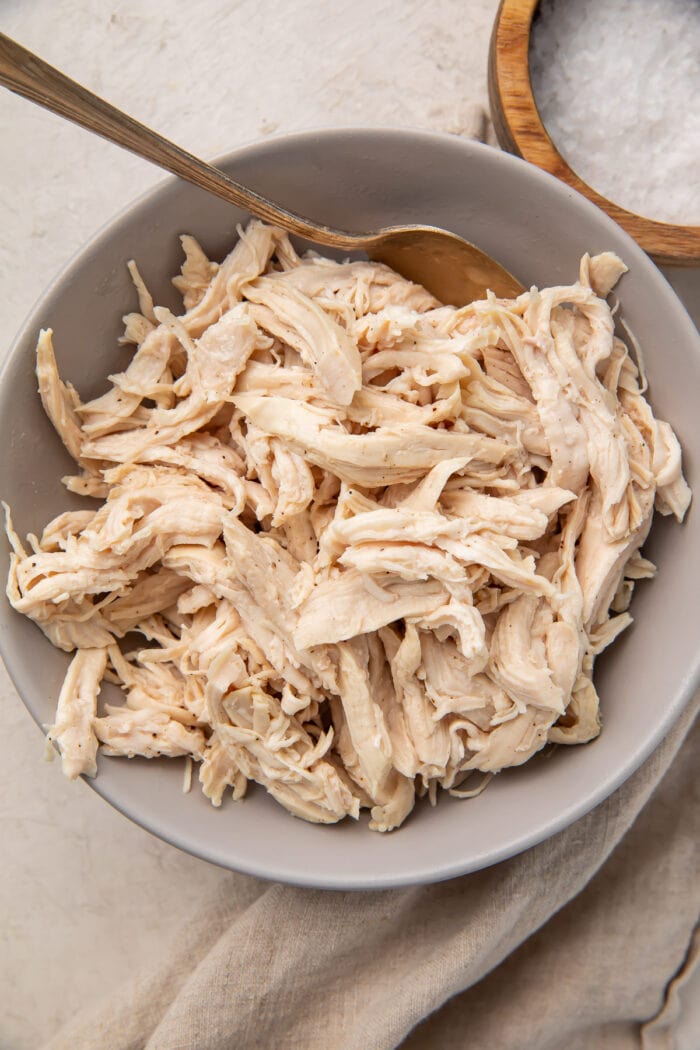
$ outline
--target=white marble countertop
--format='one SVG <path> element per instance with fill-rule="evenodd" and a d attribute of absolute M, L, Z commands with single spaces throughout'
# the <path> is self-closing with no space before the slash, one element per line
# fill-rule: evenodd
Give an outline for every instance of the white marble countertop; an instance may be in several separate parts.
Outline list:
<path fill-rule="evenodd" d="M 335 0 L 293 0 L 285 5 L 268 0 L 205 0 L 194 7 L 174 0 L 5 0 L 1 29 L 113 102 L 205 158 L 269 134 L 311 127 L 349 125 L 405 125 L 456 131 L 473 117 L 472 104 L 487 105 L 486 64 L 489 35 L 498 0 L 357 0 L 351 5 Z M 2 876 L 0 883 L 0 1049 L 33 1049 L 82 1004 L 163 953 L 196 903 L 214 890 L 223 872 L 155 839 L 110 808 L 82 782 L 70 783 L 62 777 L 59 764 L 43 762 L 43 740 L 0 666 L 0 825 L 2 829 Z M 4 288 L 0 301 L 0 362 L 30 307 L 52 276 L 101 224 L 162 176 L 155 168 L 3 91 L 0 95 L 0 134 L 3 144 L 0 257 Z M 698 273 L 677 275 L 674 282 L 690 296 Z"/>

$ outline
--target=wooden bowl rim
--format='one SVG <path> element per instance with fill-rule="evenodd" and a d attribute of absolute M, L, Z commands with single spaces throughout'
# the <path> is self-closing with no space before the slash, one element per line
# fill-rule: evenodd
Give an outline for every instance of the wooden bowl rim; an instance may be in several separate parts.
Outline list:
<path fill-rule="evenodd" d="M 621 207 L 592 188 L 572 169 L 560 153 L 545 128 L 535 101 L 530 74 L 529 55 L 532 24 L 541 0 L 501 0 L 491 37 L 488 78 L 492 117 L 500 145 L 562 180 L 604 210 L 620 225 L 658 262 L 690 266 L 700 262 L 700 226 L 673 224 L 647 218 Z"/>

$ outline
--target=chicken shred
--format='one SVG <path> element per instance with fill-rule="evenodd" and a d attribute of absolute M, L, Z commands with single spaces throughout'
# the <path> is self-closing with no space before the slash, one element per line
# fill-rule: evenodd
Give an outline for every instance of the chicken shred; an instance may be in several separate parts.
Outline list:
<path fill-rule="evenodd" d="M 63 480 L 69 490 L 100 503 L 62 513 L 24 545 L 5 510 L 12 554 L 6 592 L 12 604 L 71 657 L 50 733 L 69 777 L 97 775 L 97 756 L 188 757 L 211 804 L 219 807 L 227 789 L 239 800 L 254 780 L 297 817 L 326 824 L 370 810 L 370 829 L 389 832 L 408 818 L 417 797 L 443 789 L 458 797 L 478 794 L 460 787 L 474 770 L 490 776 L 527 760 L 545 745 L 586 743 L 600 732 L 599 704 L 592 677 L 595 656 L 630 623 L 629 605 L 635 583 L 656 571 L 639 553 L 656 510 L 682 520 L 690 501 L 678 440 L 668 424 L 654 417 L 629 348 L 614 333 L 613 313 L 605 298 L 627 268 L 612 252 L 583 258 L 576 283 L 453 309 L 380 264 L 299 256 L 284 233 L 253 220 L 222 264 L 211 262 L 193 237 L 182 237 L 186 259 L 174 283 L 184 300 L 180 317 L 154 303 L 134 262 L 129 264 L 140 308 L 126 315 L 123 344 L 135 346 L 132 361 L 101 396 L 87 403 L 60 378 L 50 330 L 40 332 L 36 371 L 44 409 L 81 472 Z M 103 680 L 122 687 L 123 705 L 97 705 Z"/>

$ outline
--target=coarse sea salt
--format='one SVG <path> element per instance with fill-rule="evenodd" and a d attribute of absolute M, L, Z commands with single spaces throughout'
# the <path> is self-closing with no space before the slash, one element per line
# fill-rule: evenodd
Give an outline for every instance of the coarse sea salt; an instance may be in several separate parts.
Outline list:
<path fill-rule="evenodd" d="M 648 218 L 683 224 L 700 224 L 700 0 L 543 0 L 531 37 L 530 68 L 535 99 L 545 127 L 561 154 L 582 179 L 610 200 Z"/>

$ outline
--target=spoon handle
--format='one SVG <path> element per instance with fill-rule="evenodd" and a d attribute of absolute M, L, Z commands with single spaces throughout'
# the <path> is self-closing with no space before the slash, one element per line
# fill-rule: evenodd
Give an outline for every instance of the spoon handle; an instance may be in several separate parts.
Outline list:
<path fill-rule="evenodd" d="M 0 84 L 22 96 L 89 130 L 205 190 L 274 225 L 327 246 L 348 250 L 362 249 L 370 238 L 331 229 L 274 204 L 132 118 L 74 81 L 13 40 L 0 32 Z"/>

